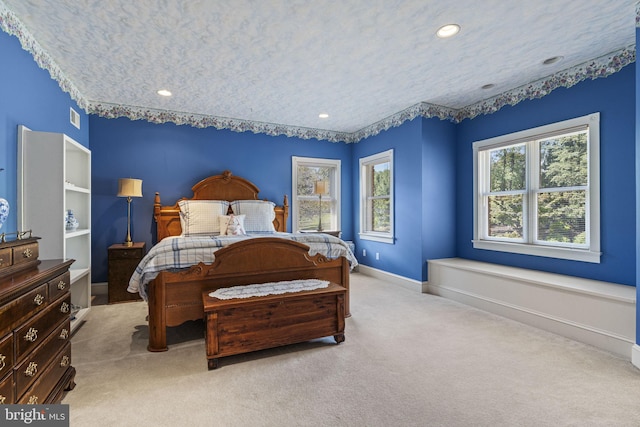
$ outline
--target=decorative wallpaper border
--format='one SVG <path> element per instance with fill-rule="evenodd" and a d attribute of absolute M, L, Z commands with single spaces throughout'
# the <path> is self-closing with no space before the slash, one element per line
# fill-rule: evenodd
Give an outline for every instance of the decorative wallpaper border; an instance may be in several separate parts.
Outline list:
<path fill-rule="evenodd" d="M 462 108 L 456 112 L 455 122 L 459 122 L 465 119 L 470 119 L 482 114 L 490 114 L 507 105 L 514 105 L 525 100 L 540 98 L 547 95 L 552 91 L 561 87 L 568 88 L 584 80 L 606 77 L 619 71 L 636 60 L 635 44 L 612 53 L 576 66 L 528 84 L 519 87 L 472 105 Z"/>
<path fill-rule="evenodd" d="M 69 93 L 72 99 L 75 100 L 79 107 L 86 111 L 88 107 L 88 102 L 81 94 L 74 84 L 68 79 L 56 63 L 33 37 L 30 33 L 11 11 L 7 8 L 5 4 L 0 0 L 0 29 L 9 34 L 14 35 L 18 38 L 23 49 L 31 54 L 39 67 L 48 71 L 52 78 L 57 82 L 63 91 Z"/>
<path fill-rule="evenodd" d="M 134 120 L 145 120 L 152 123 L 166 123 L 170 122 L 179 125 L 188 125 L 198 128 L 212 127 L 222 130 L 230 130 L 236 132 L 244 132 L 248 131 L 258 134 L 265 134 L 271 136 L 284 135 L 288 137 L 297 137 L 303 139 L 316 139 L 334 142 L 352 142 L 350 133 L 339 132 L 278 124 L 237 119 L 164 110 L 97 102 L 90 102 L 87 113 L 110 119 L 124 117 Z"/>
<path fill-rule="evenodd" d="M 67 92 L 85 112 L 109 119 L 123 117 L 133 120 L 144 120 L 154 123 L 174 123 L 178 125 L 188 125 L 199 128 L 213 127 L 217 129 L 238 132 L 250 132 L 272 136 L 282 135 L 304 139 L 315 139 L 336 142 L 355 143 L 419 117 L 447 120 L 458 123 L 465 119 L 471 119 L 479 115 L 491 114 L 508 105 L 515 105 L 523 101 L 543 97 L 559 87 L 570 87 L 584 80 L 606 77 L 619 71 L 636 60 L 635 44 L 590 61 L 505 92 L 493 97 L 459 109 L 454 109 L 423 102 L 417 104 L 353 133 L 341 132 L 246 120 L 107 103 L 86 100 L 55 62 L 44 50 L 12 12 L 0 1 L 0 29 L 18 38 L 23 49 L 30 53 L 40 68 L 47 70 L 63 91 Z M 636 6 L 636 27 L 640 27 L 640 1 Z"/>

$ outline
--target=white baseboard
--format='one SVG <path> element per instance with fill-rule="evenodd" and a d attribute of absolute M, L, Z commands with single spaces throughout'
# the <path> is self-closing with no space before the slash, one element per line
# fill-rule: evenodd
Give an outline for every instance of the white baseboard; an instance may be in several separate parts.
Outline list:
<path fill-rule="evenodd" d="M 640 369 L 640 345 L 636 344 L 635 344 L 632 349 L 632 364 L 638 368 Z"/>
<path fill-rule="evenodd" d="M 429 261 L 429 273 L 428 292 L 454 300 L 558 334 L 611 352 L 629 360 L 634 356 L 636 366 L 640 365 L 640 355 L 635 344 L 636 298 L 634 287 L 555 274 L 455 258 Z"/>
<path fill-rule="evenodd" d="M 412 279 L 407 278 L 402 276 L 387 272 L 367 266 L 360 264 L 358 267 L 358 272 L 362 274 L 391 282 L 417 292 L 424 292 L 425 283 Z"/>

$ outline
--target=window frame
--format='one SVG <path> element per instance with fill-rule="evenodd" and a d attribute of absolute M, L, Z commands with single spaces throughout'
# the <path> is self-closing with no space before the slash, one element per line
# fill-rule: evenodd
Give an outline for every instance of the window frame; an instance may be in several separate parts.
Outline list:
<path fill-rule="evenodd" d="M 394 149 L 385 151 L 365 157 L 359 159 L 360 185 L 360 228 L 359 237 L 364 240 L 368 240 L 392 244 L 395 242 L 395 233 L 394 212 L 395 208 L 394 197 Z M 389 196 L 390 204 L 390 231 L 386 232 L 372 231 L 372 219 L 368 207 L 368 201 L 371 196 L 368 194 L 369 184 L 369 175 L 367 172 L 369 167 L 383 163 L 389 163 L 390 177 L 390 192 Z"/>
<path fill-rule="evenodd" d="M 296 233 L 300 232 L 299 225 L 299 197 L 311 200 L 312 196 L 298 196 L 297 192 L 298 166 L 313 167 L 328 167 L 334 169 L 333 179 L 330 179 L 328 194 L 322 196 L 324 201 L 331 197 L 334 209 L 332 222 L 335 222 L 335 230 L 332 223 L 330 228 L 325 229 L 329 231 L 341 231 L 341 159 L 316 158 L 308 157 L 292 156 L 292 195 L 291 206 L 292 232 Z M 318 196 L 313 196 L 313 200 L 319 200 Z"/>
<path fill-rule="evenodd" d="M 599 127 L 600 117 L 599 112 L 584 116 L 484 140 L 473 142 L 473 198 L 474 226 L 472 243 L 475 249 L 482 249 L 595 263 L 600 263 L 601 254 L 600 247 L 600 131 Z M 539 169 L 538 141 L 546 137 L 562 134 L 567 134 L 585 127 L 588 131 L 587 156 L 587 167 L 588 175 L 586 189 L 586 210 L 585 215 L 587 236 L 585 245 L 569 245 L 560 243 L 537 241 L 537 204 L 533 201 L 540 189 L 535 181 L 535 174 Z M 487 238 L 487 208 L 484 202 L 484 194 L 489 176 L 489 169 L 481 164 L 483 154 L 493 150 L 524 143 L 526 148 L 526 158 L 527 178 L 523 224 L 523 238 L 517 242 L 496 237 Z"/>

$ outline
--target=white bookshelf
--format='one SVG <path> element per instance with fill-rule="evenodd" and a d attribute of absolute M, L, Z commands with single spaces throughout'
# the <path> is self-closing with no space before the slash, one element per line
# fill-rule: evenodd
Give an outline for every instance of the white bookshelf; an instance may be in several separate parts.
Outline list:
<path fill-rule="evenodd" d="M 34 236 L 40 237 L 39 248 L 41 259 L 75 259 L 71 267 L 71 304 L 79 309 L 71 323 L 72 332 L 80 325 L 90 309 L 91 303 L 91 151 L 65 134 L 32 131 L 21 125 L 18 134 L 18 230 L 32 230 Z M 66 231 L 65 226 L 65 214 L 70 208 L 74 214 L 80 226 L 74 231 Z"/>

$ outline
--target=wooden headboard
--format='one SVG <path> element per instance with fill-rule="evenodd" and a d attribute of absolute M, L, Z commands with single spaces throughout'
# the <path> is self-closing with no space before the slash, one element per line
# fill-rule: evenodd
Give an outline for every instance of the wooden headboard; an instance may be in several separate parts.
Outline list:
<path fill-rule="evenodd" d="M 193 195 L 191 199 L 185 197 L 179 200 L 173 206 L 162 206 L 159 193 L 155 192 L 154 207 L 154 216 L 157 227 L 157 242 L 168 236 L 176 236 L 181 234 L 180 211 L 178 204 L 180 200 L 225 200 L 230 202 L 237 200 L 258 200 L 259 189 L 251 182 L 241 177 L 233 176 L 231 172 L 227 170 L 221 174 L 209 177 L 202 180 L 192 187 Z M 286 223 L 289 211 L 288 199 L 285 194 L 282 206 L 275 206 L 275 218 L 273 222 L 276 231 L 286 232 Z"/>

